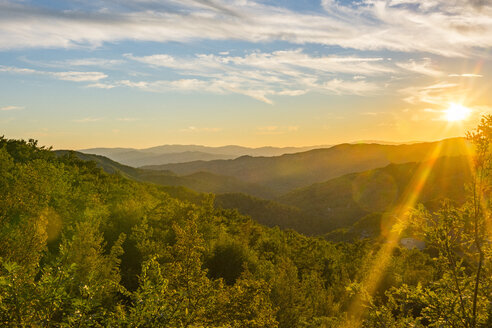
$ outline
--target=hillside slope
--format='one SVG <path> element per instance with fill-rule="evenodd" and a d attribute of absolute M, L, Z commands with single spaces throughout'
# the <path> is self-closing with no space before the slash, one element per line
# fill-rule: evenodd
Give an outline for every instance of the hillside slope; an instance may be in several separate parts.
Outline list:
<path fill-rule="evenodd" d="M 133 181 L 118 174 L 107 174 L 93 162 L 83 161 L 69 153 L 65 156 L 55 156 L 49 149 L 37 147 L 37 142 L 0 138 L 0 327 L 45 327 L 48 323 L 54 327 L 236 327 L 279 328 L 298 327 L 298 322 L 321 321 L 338 313 L 348 302 L 332 301 L 346 290 L 351 281 L 349 276 L 340 276 L 339 272 L 356 272 L 363 256 L 351 251 L 351 244 L 345 250 L 319 238 L 310 238 L 294 232 L 266 228 L 233 211 L 214 208 L 210 198 L 201 204 L 192 204 L 185 199 L 172 197 L 160 186 Z M 291 304 L 283 302 L 294 294 L 299 305 L 293 314 Z M 314 300 L 312 295 L 322 296 Z M 328 308 L 325 300 L 331 300 Z M 352 261 L 341 261 L 350 257 Z"/>
<path fill-rule="evenodd" d="M 185 187 L 197 192 L 212 193 L 216 194 L 216 205 L 223 208 L 236 209 L 241 213 L 250 216 L 257 221 L 268 226 L 276 226 L 293 229 L 306 234 L 323 234 L 337 228 L 350 226 L 370 213 L 381 213 L 390 209 L 400 201 L 403 194 L 416 174 L 419 164 L 415 163 L 391 164 L 384 167 L 357 173 L 352 173 L 323 182 L 294 190 L 272 200 L 274 193 L 263 186 L 243 182 L 235 178 L 206 172 L 201 172 L 180 176 L 170 171 L 161 171 L 132 168 L 113 161 L 103 156 L 91 155 L 75 152 L 76 156 L 83 160 L 95 162 L 108 173 L 117 173 L 137 181 L 149 182 L 168 187 Z M 466 156 L 440 158 L 436 161 L 418 198 L 418 202 L 430 203 L 446 197 L 459 202 L 463 202 L 464 185 L 469 179 L 469 164 Z M 67 151 L 57 151 L 60 156 Z"/>
<path fill-rule="evenodd" d="M 316 184 L 290 192 L 278 198 L 279 202 L 299 208 L 306 213 L 308 217 L 317 218 L 320 222 L 319 228 L 324 231 L 339 227 L 349 226 L 368 214 L 388 211 L 403 200 L 403 196 L 409 189 L 412 180 L 418 177 L 419 163 L 406 163 L 404 164 L 391 164 L 385 167 L 358 173 L 350 174 L 321 183 Z M 418 193 L 417 201 L 430 205 L 444 198 L 448 198 L 460 203 L 464 201 L 465 183 L 469 182 L 471 173 L 469 163 L 469 158 L 464 156 L 444 157 L 437 160 L 432 167 L 421 189 Z"/>
<path fill-rule="evenodd" d="M 215 206 L 226 209 L 237 209 L 241 214 L 249 216 L 259 223 L 269 227 L 273 227 L 277 226 L 284 229 L 291 229 L 309 235 L 316 234 L 319 218 L 308 215 L 301 209 L 274 201 L 257 198 L 252 196 L 240 193 L 226 193 L 215 195 Z"/>
<path fill-rule="evenodd" d="M 343 144 L 329 148 L 273 157 L 255 157 L 245 156 L 232 160 L 198 161 L 185 163 L 148 166 L 143 168 L 155 170 L 168 170 L 181 175 L 191 174 L 197 172 L 207 172 L 234 177 L 246 182 L 267 186 L 280 195 L 293 189 L 324 181 L 350 173 L 363 171 L 385 166 L 392 163 L 401 163 L 426 161 L 433 157 L 465 155 L 469 153 L 470 147 L 463 138 L 454 138 L 435 142 L 404 145 L 356 144 Z"/>
<path fill-rule="evenodd" d="M 180 186 L 188 188 L 198 192 L 211 193 L 244 193 L 258 197 L 267 198 L 271 198 L 274 194 L 267 188 L 261 186 L 241 181 L 235 178 L 206 172 L 199 172 L 187 175 L 179 176 L 170 171 L 158 171 L 141 169 L 135 168 L 121 164 L 103 156 L 98 155 L 86 154 L 79 152 L 72 153 L 80 159 L 86 161 L 93 161 L 106 172 L 111 174 L 118 173 L 128 178 L 143 182 L 149 182 L 164 186 Z M 59 156 L 67 154 L 70 151 L 62 150 L 55 151 Z"/>
<path fill-rule="evenodd" d="M 258 222 L 267 226 L 278 226 L 285 229 L 292 229 L 308 235 L 321 235 L 331 232 L 329 239 L 349 241 L 353 239 L 379 235 L 380 221 L 383 213 L 390 211 L 402 201 L 412 181 L 417 175 L 420 163 L 406 163 L 402 164 L 391 164 L 385 167 L 346 175 L 290 192 L 274 200 L 266 200 L 239 193 L 217 194 L 215 200 L 216 206 L 228 209 L 237 209 L 241 214 L 248 215 Z M 416 199 L 416 203 L 423 203 L 432 211 L 445 197 L 460 204 L 464 201 L 465 189 L 464 185 L 470 180 L 470 174 L 468 158 L 460 155 L 460 157 L 446 157 L 438 159 L 429 173 L 427 180 Z"/>
<path fill-rule="evenodd" d="M 216 193 L 216 206 L 228 209 L 237 209 L 240 213 L 251 216 L 254 220 L 265 225 L 291 229 L 310 235 L 323 234 L 338 228 L 348 227 L 368 215 L 387 211 L 400 202 L 403 194 L 416 174 L 419 163 L 390 164 L 384 167 L 357 173 L 352 173 L 292 191 L 270 201 L 264 198 L 272 198 L 273 193 L 262 186 L 245 183 L 235 178 L 202 172 L 179 176 L 169 171 L 161 171 L 138 169 L 120 164 L 102 156 L 84 154 L 75 152 L 78 158 L 95 162 L 108 173 L 118 173 L 131 179 L 139 181 L 150 182 L 170 188 L 169 192 L 188 195 L 190 191 L 178 189 L 184 187 L 197 192 Z M 469 179 L 470 175 L 468 158 L 464 156 L 439 158 L 430 171 L 427 181 L 416 200 L 431 205 L 440 199 L 449 198 L 459 202 L 463 201 L 464 185 Z M 57 151 L 60 156 L 67 152 Z M 194 198 L 201 199 L 200 193 Z"/>

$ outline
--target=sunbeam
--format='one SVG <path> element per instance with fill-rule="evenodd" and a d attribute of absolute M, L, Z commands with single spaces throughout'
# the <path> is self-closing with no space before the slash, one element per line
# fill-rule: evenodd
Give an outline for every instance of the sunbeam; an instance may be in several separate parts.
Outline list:
<path fill-rule="evenodd" d="M 444 151 L 442 144 L 437 144 L 435 148 L 431 151 L 429 160 L 421 163 L 408 186 L 404 192 L 398 205 L 394 210 L 387 214 L 383 221 L 387 220 L 389 228 L 384 244 L 371 261 L 370 271 L 362 282 L 363 293 L 356 295 L 348 310 L 349 320 L 342 326 L 346 328 L 360 327 L 366 312 L 366 296 L 372 297 L 380 285 L 383 275 L 389 264 L 393 251 L 397 246 L 399 242 L 401 232 L 405 230 L 409 225 L 409 215 L 411 211 L 417 203 L 419 197 L 427 182 L 436 161 Z M 470 173 L 472 169 L 471 156 L 466 156 L 468 159 Z M 469 153 L 469 148 L 464 141 L 463 145 Z"/>

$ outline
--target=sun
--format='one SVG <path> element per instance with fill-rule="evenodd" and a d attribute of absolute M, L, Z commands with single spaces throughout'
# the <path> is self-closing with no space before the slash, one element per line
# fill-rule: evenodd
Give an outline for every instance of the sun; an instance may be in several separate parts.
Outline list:
<path fill-rule="evenodd" d="M 444 117 L 447 121 L 452 122 L 465 120 L 470 114 L 472 110 L 460 104 L 452 103 L 451 103 L 448 108 L 444 111 L 445 115 Z"/>

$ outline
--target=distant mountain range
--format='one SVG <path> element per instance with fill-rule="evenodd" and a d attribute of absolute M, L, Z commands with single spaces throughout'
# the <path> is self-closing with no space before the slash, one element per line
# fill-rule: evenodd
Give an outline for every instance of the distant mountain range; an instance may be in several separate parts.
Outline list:
<path fill-rule="evenodd" d="M 180 163 L 203 160 L 203 161 L 233 159 L 243 156 L 264 157 L 269 157 L 295 153 L 316 149 L 332 147 L 329 145 L 323 145 L 300 147 L 272 147 L 268 146 L 264 147 L 254 148 L 232 145 L 217 147 L 213 147 L 198 145 L 164 145 L 143 149 L 125 148 L 94 148 L 78 150 L 83 153 L 99 155 L 107 157 L 122 164 L 137 167 L 151 165 L 159 165 L 173 163 Z M 374 143 L 388 145 L 397 145 L 401 143 L 371 140 L 353 142 L 350 144 L 369 144 Z M 416 142 L 405 142 L 405 144 L 411 144 Z"/>
<path fill-rule="evenodd" d="M 172 163 L 180 163 L 201 160 L 205 161 L 223 159 L 233 159 L 242 156 L 277 156 L 290 153 L 296 153 L 318 148 L 324 148 L 330 146 L 286 147 L 269 147 L 251 148 L 233 145 L 217 147 L 212 147 L 197 145 L 163 145 L 144 149 L 122 148 L 95 148 L 79 150 L 83 153 L 99 155 L 107 157 L 113 160 L 126 165 L 137 167 L 148 165 L 158 165 Z"/>
<path fill-rule="evenodd" d="M 261 185 L 271 190 L 278 195 L 288 192 L 294 189 L 325 181 L 345 174 L 378 168 L 393 163 L 422 162 L 435 157 L 466 155 L 470 153 L 470 146 L 464 138 L 453 138 L 435 142 L 398 145 L 364 144 L 343 144 L 323 149 L 318 149 L 272 157 L 260 157 L 244 156 L 230 160 L 197 161 L 182 163 L 148 166 L 142 167 L 146 169 L 171 171 L 179 175 L 186 175 L 198 172 L 208 172 L 213 174 L 230 176 L 247 183 Z"/>

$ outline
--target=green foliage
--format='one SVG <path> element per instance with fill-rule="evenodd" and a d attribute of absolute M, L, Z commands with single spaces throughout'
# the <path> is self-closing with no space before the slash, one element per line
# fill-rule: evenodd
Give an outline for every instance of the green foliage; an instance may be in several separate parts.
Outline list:
<path fill-rule="evenodd" d="M 249 260 L 246 248 L 242 245 L 233 241 L 225 243 L 220 243 L 215 246 L 211 256 L 207 260 L 205 264 L 208 270 L 209 276 L 214 279 L 222 278 L 229 285 L 233 285 L 240 276 L 246 266 L 251 268 L 251 263 Z"/>
<path fill-rule="evenodd" d="M 55 155 L 49 149 L 38 147 L 35 141 L 9 140 L 1 137 L 0 145 L 0 326 L 11 327 L 185 327 L 250 328 L 289 327 L 339 327 L 348 320 L 352 300 L 370 269 L 367 264 L 384 244 L 384 240 L 356 238 L 369 228 L 377 235 L 382 220 L 380 214 L 374 214 L 352 226 L 350 242 L 332 242 L 320 237 L 310 237 L 291 230 L 264 227 L 233 209 L 222 209 L 212 195 L 198 194 L 182 188 L 159 186 L 131 180 L 143 172 L 114 163 L 83 161 L 71 152 Z M 416 227 L 411 232 L 425 240 L 428 246 L 424 251 L 397 248 L 391 255 L 381 284 L 368 299 L 369 311 L 363 327 L 489 327 L 491 320 L 490 244 L 483 226 L 489 219 L 487 205 L 477 215 L 476 198 L 461 207 L 449 204 L 434 213 L 423 209 L 415 216 Z M 283 212 L 290 220 L 292 208 L 270 202 L 242 198 L 238 202 L 257 204 L 255 216 L 264 215 L 265 223 L 275 225 L 273 213 Z M 378 208 L 387 204 L 373 199 L 372 191 L 382 184 L 375 183 L 370 193 L 359 193 L 355 200 L 373 201 Z M 478 183 L 470 188 L 483 197 L 488 202 L 488 195 Z M 367 187 L 371 181 L 363 179 L 358 185 Z M 103 163 L 105 170 L 114 169 L 115 174 L 109 174 L 100 169 Z M 309 225 L 313 222 L 308 219 L 295 223 Z"/>
<path fill-rule="evenodd" d="M 316 229 L 320 226 L 317 221 L 321 218 L 310 216 L 298 208 L 279 203 L 271 200 L 265 200 L 248 195 L 239 193 L 229 193 L 225 194 L 220 194 L 216 196 L 215 201 L 216 206 L 228 209 L 236 209 L 242 214 L 250 216 L 256 221 L 267 226 L 272 227 L 277 226 L 281 228 L 290 228 L 302 233 L 311 234 L 318 234 L 324 230 Z"/>
<path fill-rule="evenodd" d="M 342 292 L 343 286 L 327 288 L 336 277 L 326 268 L 344 265 L 336 262 L 343 252 L 322 239 L 312 240 L 297 233 L 265 228 L 234 211 L 214 208 L 214 197 L 129 180 L 122 174 L 108 175 L 93 162 L 85 162 L 70 152 L 55 157 L 49 150 L 37 147 L 36 143 L 1 139 L 0 156 L 0 223 L 0 325 L 10 327 L 28 326 L 83 327 L 117 326 L 138 327 L 277 327 L 288 309 L 275 303 L 279 299 L 280 277 L 284 277 L 284 263 L 290 263 L 290 271 L 303 274 L 289 276 L 290 282 L 303 292 L 298 295 L 297 304 L 317 309 L 305 313 L 294 311 L 292 322 L 318 322 L 329 313 L 322 304 L 327 299 L 336 307 L 335 298 L 329 296 L 335 289 Z"/>

